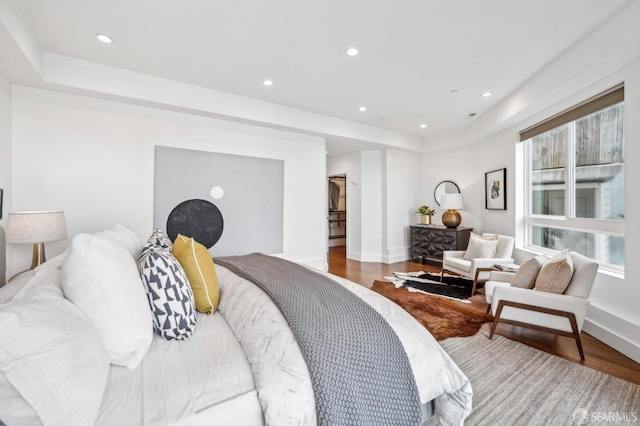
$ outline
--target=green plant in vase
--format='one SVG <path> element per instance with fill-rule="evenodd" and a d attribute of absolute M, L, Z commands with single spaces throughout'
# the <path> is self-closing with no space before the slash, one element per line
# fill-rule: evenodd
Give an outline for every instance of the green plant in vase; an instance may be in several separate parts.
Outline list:
<path fill-rule="evenodd" d="M 421 205 L 417 210 L 417 214 L 418 212 L 421 216 L 421 224 L 431 224 L 431 217 L 435 212 L 435 210 L 426 205 Z"/>

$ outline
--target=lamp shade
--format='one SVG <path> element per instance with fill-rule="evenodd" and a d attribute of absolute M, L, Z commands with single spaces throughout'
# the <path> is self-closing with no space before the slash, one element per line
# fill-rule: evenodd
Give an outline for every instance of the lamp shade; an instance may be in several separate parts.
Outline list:
<path fill-rule="evenodd" d="M 59 240 L 67 238 L 67 232 L 65 219 L 63 211 L 27 211 L 23 212 L 13 212 L 8 215 L 6 238 L 7 242 L 16 244 L 23 243 L 29 243 L 33 244 Z"/>
<path fill-rule="evenodd" d="M 458 193 L 451 194 L 441 194 L 441 207 L 444 209 L 454 210 L 461 209 L 464 207 L 462 195 Z"/>

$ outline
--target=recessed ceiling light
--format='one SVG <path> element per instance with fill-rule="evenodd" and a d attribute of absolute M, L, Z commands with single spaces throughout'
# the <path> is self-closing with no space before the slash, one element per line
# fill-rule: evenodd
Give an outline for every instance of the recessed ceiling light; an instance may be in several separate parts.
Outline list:
<path fill-rule="evenodd" d="M 95 36 L 98 40 L 104 43 L 112 43 L 114 40 L 110 37 L 104 34 L 97 33 Z"/>
<path fill-rule="evenodd" d="M 426 124 L 422 124 L 421 123 L 420 128 L 427 128 L 427 125 Z"/>
<path fill-rule="evenodd" d="M 263 84 L 267 86 L 272 86 L 273 84 L 272 80 L 267 79 L 265 80 L 264 80 Z"/>
<path fill-rule="evenodd" d="M 468 114 L 468 116 L 466 117 L 470 118 L 475 117 L 477 114 L 475 112 Z"/>
<path fill-rule="evenodd" d="M 482 93 L 483 98 L 484 97 L 488 97 L 492 95 L 492 92 L 487 92 L 489 91 Z"/>
<path fill-rule="evenodd" d="M 384 121 L 386 121 L 390 118 L 386 117 L 382 116 L 384 117 L 380 117 L 379 120 Z"/>
<path fill-rule="evenodd" d="M 364 112 L 368 110 L 367 109 L 366 106 L 361 106 L 359 109 L 360 112 Z"/>
<path fill-rule="evenodd" d="M 352 47 L 347 50 L 346 53 L 349 56 L 356 56 L 358 53 L 358 49 Z"/>
<path fill-rule="evenodd" d="M 449 92 L 452 94 L 454 94 L 458 92 L 458 89 L 453 89 Z"/>

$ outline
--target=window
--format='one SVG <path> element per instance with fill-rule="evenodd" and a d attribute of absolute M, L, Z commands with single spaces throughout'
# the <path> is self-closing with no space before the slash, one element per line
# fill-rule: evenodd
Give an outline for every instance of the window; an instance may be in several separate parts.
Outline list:
<path fill-rule="evenodd" d="M 521 139 L 525 144 L 525 163 L 527 192 L 525 214 L 527 246 L 542 251 L 571 249 L 596 260 L 604 267 L 620 271 L 624 269 L 625 156 L 624 143 L 624 87 L 615 88 L 572 109 L 521 132 Z"/>

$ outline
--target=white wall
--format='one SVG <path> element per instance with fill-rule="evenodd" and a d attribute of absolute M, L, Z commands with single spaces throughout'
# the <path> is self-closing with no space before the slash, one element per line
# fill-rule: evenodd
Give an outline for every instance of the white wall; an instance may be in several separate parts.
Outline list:
<path fill-rule="evenodd" d="M 441 150 L 421 155 L 420 181 L 424 183 L 420 188 L 421 204 L 427 204 L 437 210 L 432 222 L 442 225 L 441 217 L 444 210 L 437 205 L 434 196 L 435 186 L 444 180 L 451 180 L 459 186 L 465 207 L 460 211 L 462 218 L 461 226 L 473 228 L 476 233 L 501 231 L 506 234 L 513 235 L 514 231 L 512 215 L 516 203 L 513 194 L 513 179 L 515 172 L 515 153 L 516 145 L 512 132 L 503 132 L 477 145 L 466 146 L 462 149 L 458 147 L 448 150 Z M 507 211 L 485 210 L 485 173 L 503 168 L 507 168 Z"/>
<path fill-rule="evenodd" d="M 360 153 L 361 157 L 361 175 L 360 179 L 361 193 L 361 257 L 359 260 L 366 262 L 380 262 L 382 257 L 383 231 L 383 225 L 386 221 L 386 212 L 383 205 L 382 183 L 383 177 L 383 151 L 363 151 Z"/>
<path fill-rule="evenodd" d="M 477 156 L 482 153 L 470 149 L 462 150 L 451 150 L 433 152 L 421 156 L 420 179 L 421 184 L 419 188 L 420 205 L 425 204 L 437 210 L 432 219 L 432 223 L 442 225 L 441 217 L 444 210 L 436 203 L 434 196 L 435 187 L 442 181 L 451 180 L 457 184 L 463 197 L 464 207 L 460 212 L 462 217 L 461 226 L 474 228 L 474 232 L 482 232 L 480 223 L 482 211 L 479 203 L 483 200 L 479 196 L 479 191 L 483 191 L 482 180 L 485 176 L 479 176 L 477 172 L 478 166 L 474 164 L 478 160 Z"/>
<path fill-rule="evenodd" d="M 0 72 L 0 189 L 4 190 L 3 198 L 2 217 L 0 220 L 0 244 L 5 245 L 5 232 L 7 215 L 11 207 L 11 138 L 11 91 L 10 86 L 4 76 Z M 0 258 L 0 286 L 4 285 L 8 277 L 6 275 L 6 254 L 1 246 L 0 251 L 2 255 Z"/>
<path fill-rule="evenodd" d="M 4 197 L 3 216 L 0 224 L 6 227 L 6 218 L 11 205 L 10 197 L 11 193 L 11 100 L 11 88 L 4 75 L 0 74 L 0 189 L 4 189 Z"/>
<path fill-rule="evenodd" d="M 321 268 L 326 265 L 326 160 L 324 139 L 276 130 L 165 111 L 23 87 L 13 87 L 13 207 L 17 210 L 60 209 L 65 211 L 70 236 L 80 232 L 90 232 L 109 227 L 118 221 L 132 229 L 145 240 L 153 227 L 154 146 L 158 145 L 285 160 L 284 215 L 284 257 Z M 17 252 L 10 266 L 12 271 L 22 270 L 29 260 L 29 247 L 10 247 Z M 69 242 L 47 243 L 48 257 L 62 251 Z M 255 217 L 260 218 L 259 206 L 256 206 Z"/>
<path fill-rule="evenodd" d="M 419 166 L 420 166 L 419 156 L 412 153 L 392 150 L 386 150 L 385 155 L 384 186 L 386 221 L 384 230 L 383 253 L 383 263 L 394 263 L 407 260 L 409 256 L 409 226 L 417 223 L 416 209 L 421 205 L 419 193 L 423 185 L 420 176 Z"/>

